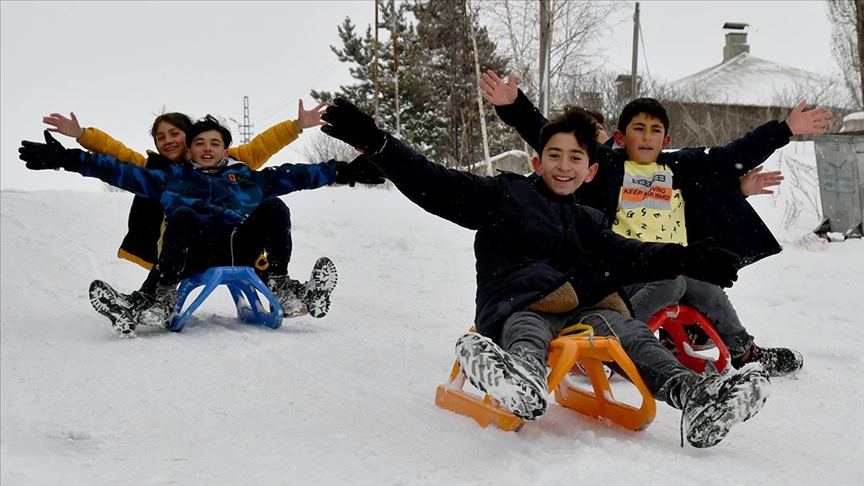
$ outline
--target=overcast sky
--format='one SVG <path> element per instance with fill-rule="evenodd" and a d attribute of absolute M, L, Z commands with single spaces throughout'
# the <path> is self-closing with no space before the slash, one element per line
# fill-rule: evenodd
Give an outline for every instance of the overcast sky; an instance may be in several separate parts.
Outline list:
<path fill-rule="evenodd" d="M 282 120 L 296 118 L 298 98 L 313 106 L 310 89 L 335 91 L 340 84 L 351 84 L 346 65 L 339 62 L 328 46 L 341 46 L 336 29 L 347 15 L 363 30 L 375 20 L 373 0 L 285 2 L 14 2 L 0 1 L 0 174 L 0 188 L 38 189 L 43 188 L 98 189 L 101 183 L 86 180 L 75 174 L 27 171 L 16 155 L 21 139 L 40 140 L 43 127 L 40 119 L 51 112 L 75 112 L 82 125 L 99 127 L 139 152 L 155 147 L 147 132 L 155 115 L 163 111 L 182 111 L 196 119 L 208 113 L 242 121 L 243 96 L 249 96 L 252 126 L 255 134 Z M 640 47 L 639 70 L 671 81 L 722 62 L 723 22 L 749 23 L 749 41 L 754 56 L 820 73 L 837 72 L 830 54 L 830 29 L 823 1 L 766 2 L 642 1 L 640 14 L 644 44 Z M 609 63 L 627 73 L 631 67 L 632 15 L 628 14 L 608 35 Z M 271 159 L 275 162 L 301 161 L 298 151 L 290 146 Z M 71 139 L 60 137 L 66 147 L 78 147 Z M 232 132 L 239 138 L 236 125 L 231 124 Z M 294 147 L 302 146 L 303 135 Z"/>

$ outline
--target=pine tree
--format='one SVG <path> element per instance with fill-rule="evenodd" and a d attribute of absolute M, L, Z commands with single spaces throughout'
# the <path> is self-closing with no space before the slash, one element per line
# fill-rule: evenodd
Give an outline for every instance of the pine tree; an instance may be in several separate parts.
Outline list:
<path fill-rule="evenodd" d="M 483 155 L 477 96 L 477 83 L 466 0 L 416 0 L 411 4 L 399 3 L 395 13 L 398 57 L 400 134 L 402 140 L 437 162 L 452 167 L 464 167 L 483 160 Z M 330 46 L 340 61 L 352 64 L 349 70 L 356 83 L 350 86 L 340 86 L 340 94 L 368 113 L 374 113 L 374 35 L 370 26 L 360 38 L 349 18 L 338 28 L 343 44 L 341 49 Z M 392 133 L 396 131 L 394 88 L 394 58 L 391 38 L 379 39 L 379 127 Z M 521 146 L 512 131 L 504 128 L 490 105 L 486 112 L 491 155 Z M 484 28 L 477 28 L 478 55 L 482 70 L 491 69 L 497 72 L 504 72 L 507 60 L 495 54 L 496 48 Z M 389 2 L 381 2 L 380 22 L 385 25 L 393 25 Z M 331 98 L 331 93 L 312 91 L 311 96 L 318 101 Z M 416 28 L 406 19 L 410 13 L 418 20 Z"/>

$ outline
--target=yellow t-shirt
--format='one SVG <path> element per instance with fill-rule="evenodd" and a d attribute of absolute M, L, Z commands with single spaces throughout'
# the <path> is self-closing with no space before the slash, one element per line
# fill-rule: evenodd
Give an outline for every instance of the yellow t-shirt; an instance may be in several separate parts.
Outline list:
<path fill-rule="evenodd" d="M 641 164 L 626 160 L 624 175 L 618 207 L 612 227 L 615 232 L 623 236 L 649 242 L 679 243 L 685 245 L 687 241 L 684 214 L 684 202 L 680 190 L 673 188 L 673 173 L 668 166 L 656 163 L 648 164 Z"/>

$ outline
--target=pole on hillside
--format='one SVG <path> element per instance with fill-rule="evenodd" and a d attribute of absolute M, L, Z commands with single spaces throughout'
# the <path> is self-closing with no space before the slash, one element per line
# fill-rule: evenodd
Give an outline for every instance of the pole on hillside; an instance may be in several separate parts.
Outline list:
<path fill-rule="evenodd" d="M 392 17 L 391 34 L 393 44 L 394 70 L 394 85 L 395 107 L 395 134 L 397 137 L 401 136 L 400 111 L 399 88 L 398 52 L 397 49 L 397 18 L 394 0 L 390 0 L 391 13 Z"/>
<path fill-rule="evenodd" d="M 638 57 L 639 33 L 639 23 L 640 3 L 636 1 L 635 6 L 634 20 L 633 41 L 633 47 L 631 67 L 631 79 L 630 100 L 637 99 L 638 91 L 637 61 Z"/>
<path fill-rule="evenodd" d="M 486 174 L 490 176 L 494 175 L 489 149 L 488 138 L 485 116 L 485 111 L 483 102 L 482 91 L 479 84 L 479 80 L 481 75 L 478 50 L 476 36 L 476 30 L 472 0 L 467 0 L 468 16 L 470 24 L 470 30 L 473 48 L 475 71 L 477 79 L 477 98 L 480 122 L 485 165 L 486 165 Z"/>
<path fill-rule="evenodd" d="M 373 98 L 374 104 L 374 119 L 377 124 L 379 117 L 379 87 L 378 64 L 378 47 L 379 43 L 378 32 L 379 25 L 378 18 L 379 11 L 378 4 L 378 0 L 374 0 L 375 16 L 375 25 L 374 48 L 373 46 L 374 54 L 373 70 L 374 94 Z"/>
<path fill-rule="evenodd" d="M 550 102 L 549 98 L 550 84 L 551 38 L 551 13 L 549 0 L 540 0 L 540 71 L 539 75 L 540 105 L 541 111 L 548 119 Z"/>

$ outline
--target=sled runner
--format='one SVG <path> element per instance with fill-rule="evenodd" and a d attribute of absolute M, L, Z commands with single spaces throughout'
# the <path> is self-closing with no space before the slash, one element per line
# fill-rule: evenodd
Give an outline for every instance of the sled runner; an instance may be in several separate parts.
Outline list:
<path fill-rule="evenodd" d="M 676 304 L 668 307 L 655 314 L 647 323 L 648 327 L 655 332 L 662 328 L 666 330 L 673 340 L 677 351 L 677 359 L 685 366 L 698 373 L 704 373 L 707 362 L 711 362 L 718 371 L 722 372 L 728 365 L 731 358 L 728 349 L 711 323 L 700 312 L 693 308 L 685 305 Z M 696 353 L 693 344 L 684 329 L 684 325 L 695 325 L 701 328 L 715 344 L 719 353 L 717 359 Z"/>
<path fill-rule="evenodd" d="M 237 267 L 225 266 L 211 268 L 203 273 L 193 275 L 183 280 L 178 289 L 179 297 L 177 311 L 169 327 L 170 331 L 178 332 L 182 330 L 190 316 L 219 285 L 227 286 L 235 303 L 238 318 L 246 323 L 260 325 L 275 329 L 280 327 L 284 316 L 282 307 L 275 297 L 251 267 Z M 203 290 L 187 308 L 181 312 L 187 299 L 192 291 L 200 286 L 204 286 Z M 265 308 L 259 297 L 259 293 L 268 300 L 272 311 Z"/>

